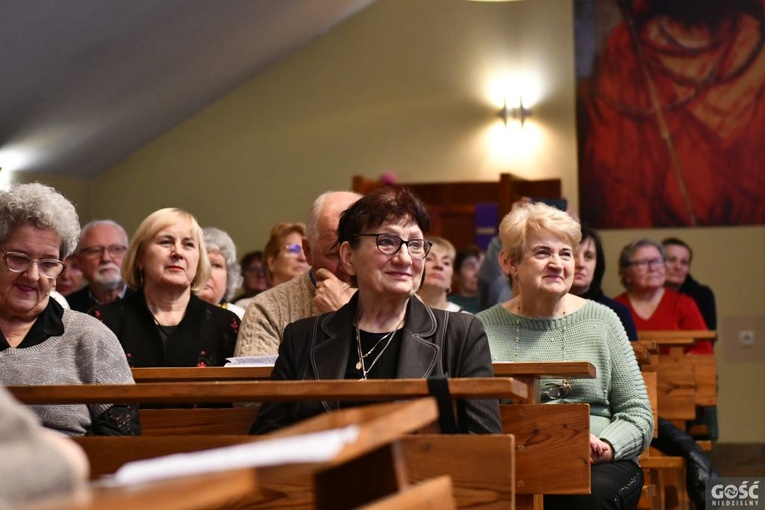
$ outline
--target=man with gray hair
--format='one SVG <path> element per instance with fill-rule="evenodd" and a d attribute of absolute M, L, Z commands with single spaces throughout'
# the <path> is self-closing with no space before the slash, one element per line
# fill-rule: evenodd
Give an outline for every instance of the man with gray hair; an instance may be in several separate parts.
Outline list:
<path fill-rule="evenodd" d="M 132 292 L 123 281 L 121 274 L 121 265 L 128 243 L 128 235 L 122 226 L 111 220 L 94 220 L 85 225 L 81 230 L 78 247 L 76 254 L 84 277 L 88 285 L 66 297 L 72 310 L 86 312 L 95 305 L 111 302 L 123 297 Z"/>
<path fill-rule="evenodd" d="M 312 270 L 256 295 L 247 308 L 238 333 L 235 356 L 243 356 L 277 354 L 284 328 L 291 322 L 337 309 L 349 301 L 355 290 L 349 286 L 350 279 L 340 261 L 337 244 L 337 228 L 341 213 L 360 198 L 359 193 L 343 192 L 325 192 L 313 202 L 306 225 L 306 237 L 303 241 L 303 251 Z"/>

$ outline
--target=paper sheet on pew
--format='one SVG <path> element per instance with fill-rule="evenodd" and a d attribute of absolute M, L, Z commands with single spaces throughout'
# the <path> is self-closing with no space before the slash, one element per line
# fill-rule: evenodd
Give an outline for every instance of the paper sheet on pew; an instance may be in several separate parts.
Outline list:
<path fill-rule="evenodd" d="M 266 366 L 270 366 L 273 367 L 278 356 L 279 355 L 260 355 L 256 356 L 252 356 L 232 357 L 226 358 L 227 362 L 224 366 L 228 367 L 232 366 L 237 367 Z"/>
<path fill-rule="evenodd" d="M 178 477 L 254 467 L 260 467 L 284 464 L 325 462 L 335 458 L 342 448 L 356 441 L 359 435 L 359 426 L 350 425 L 344 428 L 330 430 L 257 442 L 190 453 L 177 454 L 128 463 L 121 467 L 106 484 L 111 485 L 130 485 Z"/>

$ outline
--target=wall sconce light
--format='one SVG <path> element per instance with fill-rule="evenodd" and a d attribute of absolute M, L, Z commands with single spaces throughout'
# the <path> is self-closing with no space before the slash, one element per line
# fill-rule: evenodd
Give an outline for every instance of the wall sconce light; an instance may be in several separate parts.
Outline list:
<path fill-rule="evenodd" d="M 505 97 L 503 107 L 497 115 L 502 119 L 506 128 L 510 118 L 519 120 L 520 122 L 521 128 L 523 128 L 526 118 L 532 116 L 532 111 L 524 107 L 522 97 L 519 98 L 519 106 L 515 108 L 508 108 L 507 103 L 507 97 Z"/>

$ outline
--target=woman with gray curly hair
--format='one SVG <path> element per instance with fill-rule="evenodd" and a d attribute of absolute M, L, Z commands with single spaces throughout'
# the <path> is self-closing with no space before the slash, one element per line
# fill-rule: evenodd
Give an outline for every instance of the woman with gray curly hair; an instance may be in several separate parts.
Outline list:
<path fill-rule="evenodd" d="M 237 289 L 241 286 L 243 278 L 241 274 L 240 267 L 236 254 L 236 248 L 232 239 L 225 231 L 212 227 L 207 227 L 202 229 L 203 238 L 210 261 L 211 275 L 207 283 L 197 294 L 199 298 L 211 304 L 220 306 L 237 314 L 241 320 L 244 314 L 245 309 L 229 302 Z"/>
<path fill-rule="evenodd" d="M 37 183 L 19 185 L 0 193 L 0 334 L 0 385 L 85 384 L 122 384 L 134 382 L 120 343 L 111 331 L 92 317 L 66 309 L 50 298 L 57 278 L 65 269 L 64 259 L 74 251 L 79 237 L 79 221 L 74 206 L 53 188 Z M 137 408 L 133 406 L 104 404 L 31 407 L 45 426 L 69 435 L 131 435 L 140 433 Z"/>

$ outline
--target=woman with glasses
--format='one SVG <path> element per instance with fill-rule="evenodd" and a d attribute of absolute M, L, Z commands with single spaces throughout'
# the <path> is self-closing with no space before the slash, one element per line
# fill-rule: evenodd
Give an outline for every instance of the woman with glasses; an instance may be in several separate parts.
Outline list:
<path fill-rule="evenodd" d="M 139 289 L 135 293 L 120 300 L 94 307 L 90 312 L 105 323 L 118 337 L 131 367 L 146 367 L 223 366 L 233 353 L 240 320 L 234 313 L 203 301 L 194 294 L 205 286 L 210 276 L 210 264 L 200 228 L 195 218 L 188 212 L 174 208 L 166 208 L 153 212 L 140 224 L 128 246 L 122 266 L 122 276 L 129 287 Z"/>
<path fill-rule="evenodd" d="M 650 443 L 653 427 L 653 416 L 643 379 L 623 327 L 614 311 L 598 303 L 570 294 L 575 272 L 575 255 L 581 239 L 580 225 L 564 212 L 541 203 L 531 203 L 515 208 L 501 221 L 500 234 L 502 245 L 499 260 L 502 270 L 512 280 L 515 296 L 476 315 L 485 325 L 494 361 L 529 362 L 590 361 L 596 368 L 598 378 L 570 380 L 557 378 L 541 380 L 542 402 L 585 403 L 590 404 L 590 454 L 592 466 L 590 495 L 558 495 L 545 497 L 545 509 L 635 508 L 641 494 L 643 475 L 636 459 Z"/>
<path fill-rule="evenodd" d="M 342 213 L 338 228 L 339 255 L 344 268 L 358 290 L 347 304 L 336 311 L 294 322 L 285 328 L 272 378 L 276 380 L 423 378 L 434 376 L 465 377 L 489 377 L 493 375 L 486 337 L 481 323 L 471 315 L 431 309 L 414 296 L 421 282 L 425 259 L 432 245 L 423 238 L 431 223 L 423 203 L 406 189 L 384 187 L 361 198 Z M 262 406 L 252 432 L 264 433 L 319 413 L 336 409 L 343 404 L 325 401 L 297 403 L 267 403 Z M 494 400 L 473 400 L 466 403 L 467 419 L 463 426 L 473 433 L 500 433 L 498 402 Z"/>
<path fill-rule="evenodd" d="M 103 324 L 84 314 L 65 309 L 49 296 L 56 286 L 56 278 L 66 269 L 63 260 L 74 251 L 79 238 L 79 221 L 74 206 L 54 189 L 37 183 L 16 186 L 6 191 L 0 191 L 0 297 L 0 385 L 111 384 L 133 384 L 133 378 L 117 338 Z M 119 435 L 140 433 L 137 408 L 133 405 L 91 404 L 29 406 L 40 418 L 43 425 L 69 435 Z"/>
<path fill-rule="evenodd" d="M 309 271 L 310 267 L 303 251 L 303 242 L 305 238 L 305 225 L 301 223 L 278 223 L 272 228 L 269 239 L 264 250 L 264 254 L 268 279 L 271 287 L 275 286 L 290 280 L 296 276 L 301 275 Z"/>
<path fill-rule="evenodd" d="M 659 330 L 707 330 L 706 324 L 693 299 L 665 287 L 666 273 L 666 257 L 664 248 L 660 243 L 647 239 L 639 239 L 624 246 L 619 258 L 619 272 L 622 284 L 627 290 L 614 299 L 629 308 L 638 331 Z M 713 348 L 710 340 L 697 340 L 696 344 L 685 349 L 689 354 L 713 354 Z"/>
<path fill-rule="evenodd" d="M 629 308 L 638 331 L 663 330 L 706 330 L 706 324 L 695 302 L 692 298 L 665 287 L 666 273 L 665 261 L 666 257 L 664 246 L 649 239 L 640 239 L 625 245 L 620 256 L 620 279 L 628 291 L 614 298 Z M 704 508 L 705 488 L 705 479 L 718 476 L 714 466 L 690 435 L 660 416 L 657 423 L 658 434 L 651 445 L 669 455 L 683 456 L 686 461 L 686 485 L 690 499 L 700 508 Z M 713 439 L 718 437 L 716 407 L 697 407 L 697 419 L 707 426 Z M 697 340 L 694 345 L 684 349 L 686 353 L 697 355 L 712 355 L 714 351 L 711 340 Z"/>

